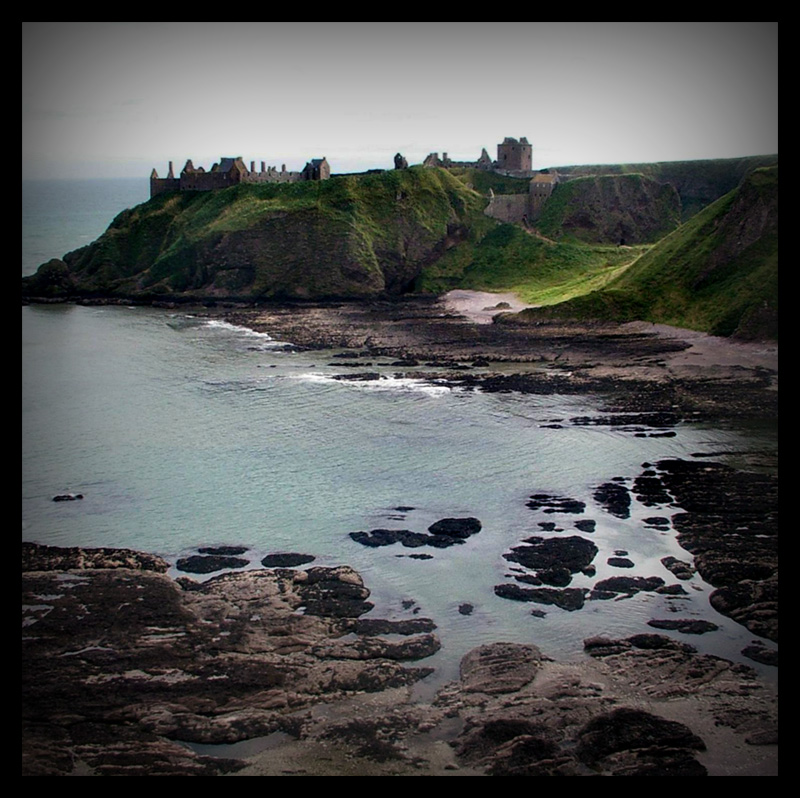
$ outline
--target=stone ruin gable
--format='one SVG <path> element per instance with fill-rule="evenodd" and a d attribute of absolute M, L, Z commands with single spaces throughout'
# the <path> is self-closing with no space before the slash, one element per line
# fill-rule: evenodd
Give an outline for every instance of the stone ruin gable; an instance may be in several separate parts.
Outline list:
<path fill-rule="evenodd" d="M 174 191 L 180 189 L 180 179 L 174 177 L 173 162 L 170 160 L 168 174 L 166 178 L 159 178 L 158 174 L 155 168 L 152 171 L 150 177 L 150 196 L 152 197 L 160 193 L 167 191 Z"/>
<path fill-rule="evenodd" d="M 325 157 L 318 159 L 313 159 L 306 164 L 302 172 L 304 180 L 325 180 L 330 178 L 330 167 Z"/>
<path fill-rule="evenodd" d="M 448 153 L 444 152 L 440 159 L 438 152 L 431 153 L 423 160 L 423 166 L 428 167 L 457 168 L 472 168 L 490 171 L 495 167 L 489 156 L 485 148 L 483 148 L 480 156 L 477 161 L 454 161 L 448 157 Z"/>
<path fill-rule="evenodd" d="M 224 189 L 241 183 L 247 174 L 247 169 L 241 157 L 223 157 L 219 162 L 214 164 L 209 172 L 205 172 L 202 168 L 195 169 L 191 160 L 187 160 L 180 178 L 180 191 L 203 191 Z"/>

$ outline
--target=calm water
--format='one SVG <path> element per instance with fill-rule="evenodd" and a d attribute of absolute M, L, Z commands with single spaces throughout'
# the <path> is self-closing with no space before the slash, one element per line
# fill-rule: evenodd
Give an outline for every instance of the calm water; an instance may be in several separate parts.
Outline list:
<path fill-rule="evenodd" d="M 536 643 L 553 656 L 579 656 L 582 639 L 595 633 L 626 634 L 647 630 L 646 620 L 656 617 L 705 617 L 721 625 L 719 631 L 688 641 L 705 650 L 733 657 L 754 636 L 708 607 L 709 588 L 698 578 L 687 584 L 689 595 L 678 601 L 647 593 L 619 602 L 595 601 L 573 614 L 549 607 L 545 619 L 530 616 L 532 606 L 495 597 L 492 586 L 508 580 L 503 553 L 553 519 L 569 531 L 571 517 L 537 514 L 524 505 L 531 493 L 553 493 L 586 501 L 586 517 L 596 519 L 597 579 L 620 574 L 656 575 L 675 581 L 659 562 L 667 554 L 690 559 L 675 543 L 674 534 L 644 527 L 643 518 L 675 511 L 634 505 L 630 520 L 615 519 L 591 501 L 593 487 L 614 477 L 635 478 L 644 462 L 701 451 L 742 451 L 776 446 L 770 436 L 681 425 L 675 438 L 640 438 L 618 429 L 569 425 L 569 418 L 597 412 L 591 398 L 541 397 L 471 393 L 392 378 L 390 368 L 377 384 L 334 381 L 333 352 L 285 352 L 271 337 L 183 313 L 128 307 L 23 306 L 23 539 L 56 545 L 124 546 L 158 553 L 172 562 L 204 545 L 241 544 L 250 547 L 253 568 L 266 552 L 296 551 L 314 554 L 318 564 L 350 564 L 362 573 L 380 612 L 387 617 L 430 616 L 437 622 L 444 649 L 428 663 L 439 666 L 439 679 L 453 677 L 459 657 L 476 644 L 502 639 Z M 70 202 L 70 183 L 24 190 L 23 271 L 94 238 L 122 208 L 146 199 L 146 181 L 94 181 L 94 192 L 78 183 L 79 202 Z M 364 548 L 350 539 L 347 533 L 381 527 L 421 531 L 438 518 L 465 515 L 480 517 L 484 530 L 464 545 L 445 549 Z M 628 551 L 636 570 L 618 570 L 605 563 L 619 548 Z M 53 503 L 52 496 L 64 492 L 82 492 L 84 501 Z M 572 586 L 590 586 L 595 580 L 578 574 Z M 457 611 L 464 602 L 475 606 L 471 617 Z M 431 560 L 409 559 L 408 554 L 431 552 Z M 562 419 L 561 430 L 542 426 Z"/>

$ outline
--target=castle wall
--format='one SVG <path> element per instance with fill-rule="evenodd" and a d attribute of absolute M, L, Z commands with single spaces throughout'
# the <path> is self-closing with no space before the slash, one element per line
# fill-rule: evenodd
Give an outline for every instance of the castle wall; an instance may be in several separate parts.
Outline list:
<path fill-rule="evenodd" d="M 265 168 L 258 172 L 250 171 L 242 182 L 253 183 L 290 183 L 299 182 L 304 179 L 302 172 L 287 171 L 284 166 L 280 171 L 275 167 L 271 166 Z"/>
<path fill-rule="evenodd" d="M 237 173 L 209 172 L 196 172 L 182 172 L 179 182 L 181 191 L 205 191 L 223 189 L 237 184 L 241 182 Z"/>
<path fill-rule="evenodd" d="M 484 214 L 502 222 L 511 223 L 521 223 L 530 219 L 530 203 L 528 194 L 516 194 L 512 195 L 496 195 L 491 198 L 489 204 L 484 210 Z"/>
<path fill-rule="evenodd" d="M 180 190 L 180 184 L 181 182 L 179 178 L 151 178 L 150 183 L 150 196 L 152 197 L 163 192 Z"/>
<path fill-rule="evenodd" d="M 555 188 L 557 181 L 557 175 L 552 176 L 540 174 L 532 180 L 529 188 L 530 206 L 529 219 L 534 220 L 538 219 L 541 214 L 542 209 Z"/>

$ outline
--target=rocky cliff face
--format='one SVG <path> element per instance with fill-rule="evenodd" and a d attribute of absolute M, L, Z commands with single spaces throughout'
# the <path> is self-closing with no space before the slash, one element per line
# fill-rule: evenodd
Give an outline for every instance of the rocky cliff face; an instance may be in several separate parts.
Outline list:
<path fill-rule="evenodd" d="M 542 233 L 550 237 L 569 237 L 588 242 L 629 245 L 655 242 L 676 228 L 680 222 L 681 208 L 680 197 L 673 186 L 659 183 L 640 174 L 625 174 L 578 178 L 559 185 L 545 205 L 537 226 Z"/>
<path fill-rule="evenodd" d="M 95 296 L 152 299 L 180 295 L 187 298 L 288 299 L 359 297 L 401 293 L 409 288 L 423 266 L 459 241 L 484 203 L 480 195 L 442 169 L 410 169 L 374 175 L 343 177 L 324 182 L 287 185 L 243 185 L 217 192 L 165 193 L 119 215 L 97 242 L 45 264 L 34 276 L 23 279 L 23 296 L 57 298 Z"/>

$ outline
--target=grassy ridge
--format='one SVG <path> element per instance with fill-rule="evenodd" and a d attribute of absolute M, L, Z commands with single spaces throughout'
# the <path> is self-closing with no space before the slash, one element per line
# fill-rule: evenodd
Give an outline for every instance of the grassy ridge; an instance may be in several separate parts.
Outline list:
<path fill-rule="evenodd" d="M 719 335 L 777 338 L 778 270 L 778 168 L 755 169 L 741 186 L 710 205 L 664 239 L 603 287 L 555 307 L 521 313 L 519 321 L 550 316 L 569 318 L 597 318 L 620 321 L 639 319 L 687 327 Z"/>
<path fill-rule="evenodd" d="M 615 175 L 638 173 L 658 182 L 671 184 L 677 191 L 681 201 L 681 221 L 686 221 L 702 209 L 737 187 L 748 173 L 757 168 L 777 165 L 778 155 L 765 155 L 739 158 L 630 164 L 616 164 L 557 167 L 554 171 L 567 178 L 586 176 Z"/>

